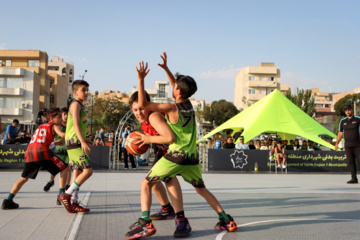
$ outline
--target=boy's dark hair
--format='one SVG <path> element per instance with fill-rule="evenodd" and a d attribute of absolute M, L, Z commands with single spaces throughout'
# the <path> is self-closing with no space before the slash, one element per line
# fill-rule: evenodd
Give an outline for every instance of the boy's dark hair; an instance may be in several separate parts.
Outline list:
<path fill-rule="evenodd" d="M 60 109 L 58 108 L 51 108 L 48 112 L 48 122 L 50 119 L 50 117 L 53 117 L 57 115 L 57 113 L 60 113 Z"/>
<path fill-rule="evenodd" d="M 15 119 L 14 118 L 13 123 L 15 123 L 19 124 L 19 120 L 17 119 Z"/>
<path fill-rule="evenodd" d="M 197 90 L 197 85 L 195 81 L 192 77 L 179 74 L 180 73 L 176 73 L 175 76 L 175 81 L 177 84 L 179 90 L 180 88 L 181 92 L 181 97 L 184 99 L 186 99 L 192 96 Z"/>
<path fill-rule="evenodd" d="M 104 129 L 105 131 L 105 127 L 103 126 L 99 129 Z"/>
<path fill-rule="evenodd" d="M 67 107 L 63 107 L 63 109 L 62 107 L 60 111 L 63 113 L 68 113 L 68 108 Z"/>
<path fill-rule="evenodd" d="M 75 80 L 72 85 L 72 90 L 78 90 L 79 87 L 83 85 L 87 87 L 89 87 L 89 84 L 84 80 Z"/>
<path fill-rule="evenodd" d="M 95 140 L 99 140 L 97 139 L 101 140 L 101 138 L 100 137 L 96 137 Z"/>
<path fill-rule="evenodd" d="M 137 91 L 135 92 L 131 95 L 131 96 L 129 100 L 129 106 L 131 107 L 134 102 L 138 102 L 138 91 Z M 146 98 L 148 102 L 150 102 L 150 98 L 149 94 L 145 91 L 145 98 Z"/>

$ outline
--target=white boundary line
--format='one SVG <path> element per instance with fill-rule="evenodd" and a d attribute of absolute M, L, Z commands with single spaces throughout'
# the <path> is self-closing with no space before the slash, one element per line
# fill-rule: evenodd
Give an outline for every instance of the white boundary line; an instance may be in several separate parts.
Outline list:
<path fill-rule="evenodd" d="M 254 222 L 242 224 L 243 225 L 237 225 L 238 227 L 242 227 L 246 226 L 253 225 L 261 223 L 277 222 L 296 221 L 335 221 L 354 222 L 360 222 L 360 220 L 356 219 L 314 219 L 308 218 L 310 219 L 277 219 L 261 221 Z M 222 240 L 222 237 L 228 232 L 225 230 L 218 234 L 215 240 Z"/>
<path fill-rule="evenodd" d="M 75 240 L 77 235 L 80 224 L 82 220 L 84 214 L 76 214 L 76 216 L 73 224 L 69 235 L 68 240 Z M 83 204 L 86 206 L 90 197 L 91 193 L 92 192 L 87 192 L 84 199 Z"/>

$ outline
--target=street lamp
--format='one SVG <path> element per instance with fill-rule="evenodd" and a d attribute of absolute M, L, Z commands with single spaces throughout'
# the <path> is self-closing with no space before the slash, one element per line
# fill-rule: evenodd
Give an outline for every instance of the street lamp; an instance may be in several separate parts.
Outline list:
<path fill-rule="evenodd" d="M 84 77 L 87 72 L 87 71 L 86 69 L 84 73 L 81 77 L 81 75 L 78 76 L 82 78 L 83 81 L 84 79 Z"/>
<path fill-rule="evenodd" d="M 93 110 L 94 100 L 94 96 L 96 97 L 98 94 L 98 90 L 97 92 L 96 90 L 94 95 L 92 93 L 92 101 L 91 116 L 91 135 L 93 132 L 92 133 L 93 122 L 93 116 L 92 118 L 93 114 Z"/>

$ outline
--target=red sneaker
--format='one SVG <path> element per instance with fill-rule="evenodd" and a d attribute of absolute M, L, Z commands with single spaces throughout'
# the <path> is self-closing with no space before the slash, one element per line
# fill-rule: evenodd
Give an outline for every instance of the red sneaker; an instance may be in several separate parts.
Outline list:
<path fill-rule="evenodd" d="M 78 204 L 80 203 L 73 203 L 73 211 L 76 213 L 85 213 L 90 212 L 90 209 L 86 208 L 83 207 Z"/>
<path fill-rule="evenodd" d="M 69 194 L 63 193 L 60 195 L 58 195 L 58 199 L 60 202 L 64 207 L 67 211 L 67 212 L 72 213 L 74 212 L 73 207 L 71 203 L 71 196 Z"/>

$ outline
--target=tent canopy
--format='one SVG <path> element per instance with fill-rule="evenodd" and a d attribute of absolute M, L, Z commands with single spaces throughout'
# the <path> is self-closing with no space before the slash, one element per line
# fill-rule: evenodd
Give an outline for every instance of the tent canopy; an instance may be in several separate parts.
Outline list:
<path fill-rule="evenodd" d="M 327 135 L 336 139 L 336 135 L 324 127 L 304 112 L 287 98 L 279 91 L 276 88 L 272 93 L 264 97 L 251 106 L 230 119 L 201 138 L 198 142 L 208 138 L 216 133 L 225 129 L 232 129 L 234 133 L 243 130 L 242 136 L 244 136 L 245 141 L 248 141 L 262 133 L 276 133 L 279 135 L 287 135 L 300 136 L 311 140 L 327 147 L 334 149 L 333 145 L 320 138 L 319 135 Z"/>

